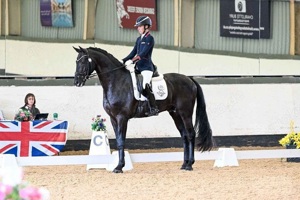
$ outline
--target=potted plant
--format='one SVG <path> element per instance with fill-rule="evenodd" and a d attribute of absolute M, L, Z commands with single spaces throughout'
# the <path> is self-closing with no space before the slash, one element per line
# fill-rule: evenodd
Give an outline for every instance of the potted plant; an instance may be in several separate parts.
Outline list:
<path fill-rule="evenodd" d="M 279 140 L 279 144 L 280 144 L 288 149 L 300 149 L 300 132 L 298 133 L 297 134 L 294 130 L 293 122 L 291 122 L 291 129 L 290 133 L 289 133 Z M 290 162 L 300 162 L 300 158 L 287 158 L 287 161 Z"/>

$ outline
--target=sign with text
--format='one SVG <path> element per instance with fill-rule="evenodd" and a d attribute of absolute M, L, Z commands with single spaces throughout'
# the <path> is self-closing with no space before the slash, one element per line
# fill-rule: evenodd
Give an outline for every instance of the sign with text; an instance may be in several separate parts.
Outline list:
<path fill-rule="evenodd" d="M 220 36 L 227 37 L 247 38 L 252 39 L 260 39 L 258 38 L 269 39 L 270 37 L 270 0 L 220 0 Z"/>
<path fill-rule="evenodd" d="M 136 20 L 139 16 L 149 16 L 152 21 L 152 26 L 151 30 L 157 30 L 156 9 L 156 0 L 116 0 L 117 10 L 117 14 L 118 24 L 120 28 L 127 28 L 134 29 L 137 27 L 134 27 Z"/>
<path fill-rule="evenodd" d="M 73 27 L 72 6 L 72 0 L 40 0 L 40 17 L 42 26 L 63 27 Z"/>

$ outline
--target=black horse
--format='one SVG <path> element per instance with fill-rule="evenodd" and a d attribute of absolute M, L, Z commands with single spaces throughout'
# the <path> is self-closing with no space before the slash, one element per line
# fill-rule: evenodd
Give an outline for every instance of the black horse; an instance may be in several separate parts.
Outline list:
<path fill-rule="evenodd" d="M 77 48 L 73 47 L 78 53 L 76 64 L 76 70 L 74 84 L 79 87 L 83 86 L 88 78 L 92 76 L 92 72 L 96 71 L 103 89 L 103 105 L 105 110 L 109 116 L 115 133 L 119 158 L 118 164 L 112 172 L 119 173 L 123 173 L 122 169 L 125 165 L 124 154 L 124 149 L 128 122 L 130 118 L 147 117 L 144 112 L 148 107 L 147 102 L 143 101 L 139 101 L 134 98 L 133 91 L 133 87 L 130 73 L 120 61 L 106 51 L 99 48 L 90 47 L 86 49 L 81 47 Z M 157 100 L 157 106 L 161 112 L 168 111 L 174 121 L 183 141 L 184 154 L 183 163 L 180 169 L 187 170 L 193 170 L 192 166 L 194 162 L 194 152 L 195 144 L 198 151 L 208 151 L 212 149 L 213 145 L 213 140 L 212 133 L 208 119 L 203 92 L 199 84 L 192 78 L 181 74 L 173 73 L 163 74 L 168 90 L 168 97 L 164 100 Z M 195 125 L 193 125 L 192 118 L 196 99 L 197 103 Z"/>

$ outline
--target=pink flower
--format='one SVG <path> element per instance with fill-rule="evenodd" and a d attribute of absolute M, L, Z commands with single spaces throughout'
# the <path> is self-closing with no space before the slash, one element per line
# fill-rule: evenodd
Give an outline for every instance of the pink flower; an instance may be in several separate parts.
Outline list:
<path fill-rule="evenodd" d="M 40 193 L 38 188 L 31 187 L 28 187 L 21 189 L 19 192 L 21 198 L 24 199 L 36 200 L 40 200 L 42 197 Z"/>
<path fill-rule="evenodd" d="M 7 185 L 0 183 L 0 200 L 4 200 L 8 194 L 12 193 L 13 189 L 13 187 L 9 185 Z"/>

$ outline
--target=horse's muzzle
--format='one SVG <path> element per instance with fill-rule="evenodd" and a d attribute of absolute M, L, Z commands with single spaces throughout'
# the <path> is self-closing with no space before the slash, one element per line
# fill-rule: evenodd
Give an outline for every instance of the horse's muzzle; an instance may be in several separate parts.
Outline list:
<path fill-rule="evenodd" d="M 74 81 L 74 85 L 77 87 L 81 87 L 85 85 L 86 80 L 86 76 L 78 74 L 75 74 Z"/>
<path fill-rule="evenodd" d="M 80 87 L 84 86 L 84 83 L 78 83 L 74 84 L 76 87 Z"/>
<path fill-rule="evenodd" d="M 74 85 L 77 87 L 81 87 L 85 85 L 85 81 L 80 81 L 74 80 Z"/>

